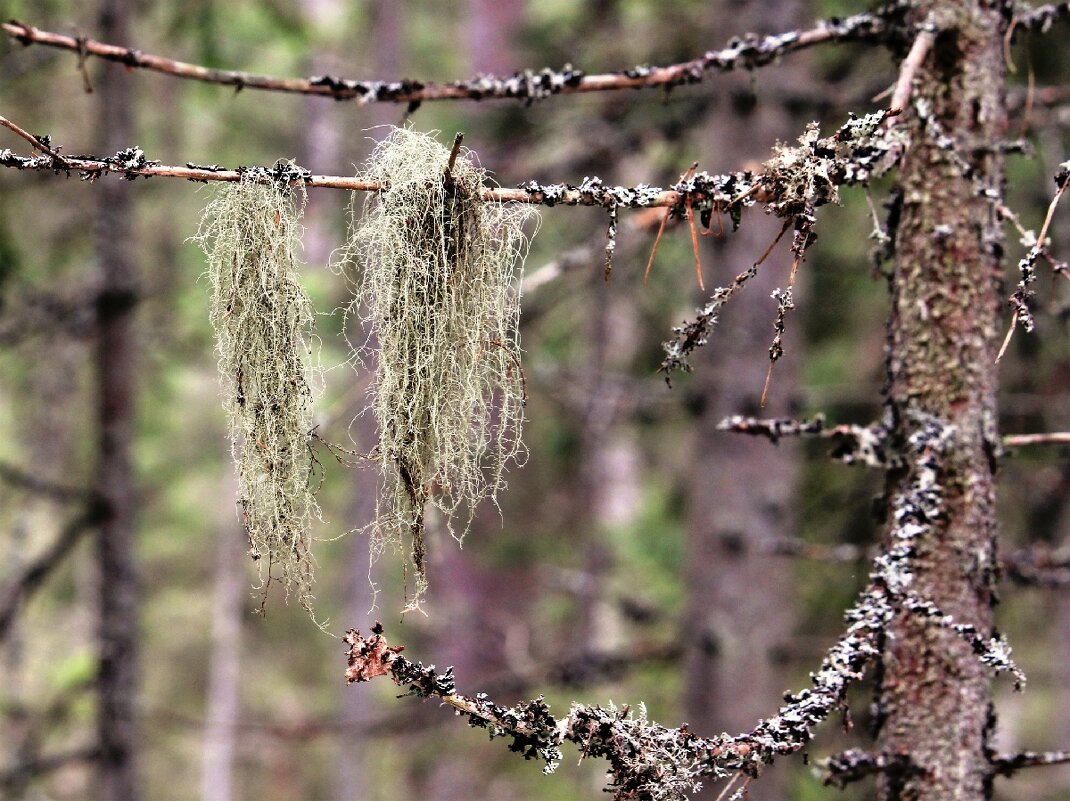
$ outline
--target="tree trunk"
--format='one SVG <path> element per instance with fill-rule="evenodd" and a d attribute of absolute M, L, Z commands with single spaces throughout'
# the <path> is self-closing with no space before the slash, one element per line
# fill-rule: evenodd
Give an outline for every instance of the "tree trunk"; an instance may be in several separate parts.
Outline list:
<path fill-rule="evenodd" d="M 797 393 L 802 320 L 797 316 L 789 326 L 788 356 L 778 362 L 765 409 L 759 407 L 775 313 L 771 290 L 787 285 L 790 260 L 787 242 L 782 242 L 760 271 L 726 309 L 711 346 L 717 349 L 696 372 L 695 386 L 701 411 L 695 422 L 684 577 L 686 587 L 684 688 L 685 716 L 691 728 L 703 734 L 749 730 L 789 684 L 782 658 L 795 627 L 792 563 L 763 553 L 762 544 L 798 531 L 795 507 L 799 452 L 793 442 L 774 444 L 717 430 L 719 422 L 731 414 L 789 416 Z M 779 140 L 792 141 L 801 126 L 776 98 L 763 98 L 760 88 L 752 105 L 745 79 L 724 78 L 725 89 L 741 102 L 721 103 L 709 115 L 705 129 L 717 132 L 712 152 L 702 154 L 702 166 L 711 171 L 734 169 L 766 152 Z M 780 221 L 752 213 L 742 228 L 703 254 L 707 286 L 724 285 L 752 264 L 780 231 Z M 721 0 L 710 7 L 714 19 L 728 20 L 731 27 L 720 36 L 762 29 L 789 30 L 807 16 L 798 3 L 771 2 L 741 7 L 729 0 Z M 773 765 L 747 791 L 750 801 L 784 798 L 786 786 L 784 768 Z M 700 797 L 715 799 L 723 787 L 710 782 Z"/>
<path fill-rule="evenodd" d="M 938 456 L 941 512 L 918 545 L 909 592 L 986 636 L 991 632 L 996 566 L 994 476 L 998 450 L 995 359 L 1000 331 L 998 281 L 1003 238 L 995 205 L 1003 192 L 1002 159 L 996 146 L 1004 132 L 1002 35 L 1007 22 L 1000 5 L 976 1 L 953 3 L 919 2 L 911 13 L 919 23 L 931 12 L 940 33 L 918 74 L 906 120 L 912 144 L 900 168 L 901 218 L 895 235 L 896 257 L 891 283 L 893 305 L 889 328 L 887 401 L 900 445 L 927 422 L 941 426 L 949 438 Z M 984 799 L 991 778 L 985 752 L 992 714 L 989 672 L 960 635 L 905 609 L 897 614 L 887 637 L 880 691 L 880 749 L 900 766 L 884 773 L 879 783 L 881 799 Z M 916 476 L 916 463 L 889 474 L 889 499 L 901 494 Z M 889 522 L 892 541 L 898 524 Z"/>
<path fill-rule="evenodd" d="M 99 764 L 100 798 L 104 801 L 137 801 L 140 797 L 137 763 L 136 697 L 138 684 L 137 631 L 138 596 L 133 544 L 135 502 L 131 458 L 134 417 L 136 348 L 133 321 L 136 298 L 135 264 L 132 233 L 134 218 L 130 183 L 106 179 L 100 185 L 96 247 L 102 279 L 96 301 L 98 326 L 97 361 L 99 445 L 96 486 L 106 509 L 99 535 L 100 603 L 100 644 L 98 734 L 101 752 Z M 104 64 L 94 86 L 97 94 L 98 151 L 110 154 L 133 144 L 133 118 L 132 83 L 121 65 Z M 98 27 L 99 37 L 106 41 L 130 42 L 128 25 L 133 10 L 129 0 L 103 0 Z"/>
<path fill-rule="evenodd" d="M 241 655 L 243 600 L 248 588 L 244 568 L 247 556 L 245 535 L 236 518 L 234 503 L 236 492 L 235 481 L 229 459 L 225 462 L 229 475 L 220 482 L 225 491 L 219 507 L 225 511 L 217 528 L 216 565 L 206 714 L 201 781 L 201 801 L 231 801 L 234 797 L 234 768 L 241 700 Z"/>

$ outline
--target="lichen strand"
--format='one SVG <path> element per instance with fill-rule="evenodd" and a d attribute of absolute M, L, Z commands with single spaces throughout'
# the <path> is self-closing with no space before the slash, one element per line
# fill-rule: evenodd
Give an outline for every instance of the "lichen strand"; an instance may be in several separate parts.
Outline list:
<path fill-rule="evenodd" d="M 210 313 L 216 336 L 223 395 L 239 482 L 239 500 L 253 558 L 260 561 L 263 601 L 273 580 L 279 580 L 311 612 L 313 567 L 310 526 L 319 513 L 310 485 L 311 455 L 309 445 L 313 408 L 311 345 L 314 311 L 298 279 L 297 251 L 301 234 L 300 217 L 303 197 L 275 183 L 261 183 L 252 175 L 240 182 L 220 186 L 205 209 L 196 239 L 207 255 L 211 290 Z"/>
<path fill-rule="evenodd" d="M 389 183 L 389 187 L 368 199 L 338 263 L 356 263 L 354 309 L 370 327 L 378 353 L 362 348 L 359 357 L 376 361 L 370 406 L 380 429 L 375 455 L 381 463 L 381 491 L 370 530 L 376 551 L 387 545 L 409 551 L 415 576 L 410 607 L 418 603 L 426 585 L 424 528 L 426 505 L 439 509 L 451 534 L 460 540 L 469 527 L 477 504 L 502 490 L 507 465 L 522 460 L 521 425 L 526 392 L 520 362 L 518 268 L 528 245 L 521 226 L 535 213 L 529 206 L 484 203 L 477 198 L 486 176 L 463 149 L 445 181 L 450 152 L 430 136 L 407 129 L 395 129 L 373 152 L 363 177 Z"/>

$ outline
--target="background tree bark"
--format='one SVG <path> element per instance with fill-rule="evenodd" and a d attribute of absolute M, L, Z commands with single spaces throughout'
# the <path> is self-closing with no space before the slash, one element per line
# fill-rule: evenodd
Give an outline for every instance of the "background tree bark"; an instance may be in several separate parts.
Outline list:
<path fill-rule="evenodd" d="M 243 601 L 249 590 L 244 568 L 247 559 L 246 534 L 239 524 L 233 505 L 236 489 L 232 465 L 228 458 L 225 463 L 227 477 L 220 482 L 225 491 L 226 501 L 220 504 L 220 509 L 230 513 L 220 516 L 216 548 L 217 556 L 211 626 L 211 649 L 209 666 L 201 782 L 201 801 L 232 801 L 235 796 L 234 770 L 241 701 L 241 651 L 243 620 L 247 608 Z"/>
<path fill-rule="evenodd" d="M 135 223 L 130 183 L 110 180 L 100 185 L 96 243 L 101 285 L 96 299 L 98 334 L 97 350 L 98 434 L 97 489 L 105 507 L 105 517 L 99 532 L 100 608 L 99 630 L 100 644 L 98 734 L 100 747 L 99 780 L 101 801 L 136 801 L 141 797 L 137 766 L 138 596 L 134 548 L 135 501 L 131 455 L 135 411 L 136 337 L 133 322 L 137 296 L 133 230 Z M 134 139 L 132 83 L 120 65 L 104 64 L 94 86 L 97 97 L 97 148 L 109 154 L 130 146 Z M 111 41 L 131 41 L 128 24 L 134 10 L 132 0 L 103 0 L 98 21 L 99 34 Z"/>
<path fill-rule="evenodd" d="M 786 286 L 791 255 L 783 241 L 748 287 L 731 302 L 708 347 L 717 351 L 703 353 L 693 389 L 697 394 L 685 566 L 686 605 L 681 636 L 685 645 L 685 717 L 692 729 L 704 734 L 745 731 L 766 715 L 788 685 L 784 655 L 796 624 L 791 604 L 794 567 L 791 560 L 771 558 L 761 546 L 775 538 L 795 535 L 799 522 L 795 501 L 799 454 L 795 442 L 772 443 L 716 430 L 719 421 L 732 414 L 789 416 L 797 397 L 802 321 L 799 314 L 790 322 L 788 355 L 777 364 L 766 409 L 759 408 L 775 314 L 772 289 Z M 763 97 L 762 87 L 727 78 L 726 99 L 708 113 L 705 128 L 717 134 L 700 162 L 713 172 L 733 169 L 763 155 L 777 140 L 792 141 L 801 127 L 777 96 Z M 779 232 L 780 221 L 751 214 L 739 231 L 703 250 L 707 286 L 724 285 L 756 261 Z M 780 1 L 746 5 L 720 0 L 709 11 L 716 18 L 730 21 L 726 34 L 790 29 L 808 16 L 799 4 Z M 783 798 L 786 786 L 784 769 L 775 765 L 748 789 L 752 801 Z M 710 783 L 702 797 L 716 797 L 722 788 Z M 806 281 L 804 264 L 799 282 Z M 778 76 L 791 84 L 791 75 Z"/>
<path fill-rule="evenodd" d="M 919 546 L 910 593 L 933 603 L 960 624 L 972 624 L 983 635 L 991 632 L 996 570 L 994 475 L 999 447 L 996 417 L 996 350 L 999 343 L 998 284 L 1003 237 L 995 206 L 1003 191 L 1003 161 L 997 146 L 1005 130 L 1003 36 L 1006 24 L 1001 5 L 976 1 L 959 3 L 917 2 L 911 13 L 919 24 L 931 14 L 939 32 L 932 50 L 918 74 L 907 122 L 912 143 L 898 173 L 903 212 L 895 236 L 896 258 L 891 283 L 893 305 L 889 328 L 887 400 L 900 444 L 931 420 L 946 428 L 950 438 L 941 458 L 942 513 Z M 885 755 L 907 758 L 899 770 L 884 772 L 878 785 L 881 799 L 984 799 L 990 774 L 985 751 L 990 730 L 990 674 L 962 637 L 906 610 L 899 612 L 887 638 L 880 695 L 881 723 L 879 745 Z M 889 474 L 889 499 L 904 491 L 916 474 L 917 464 Z M 951 137 L 952 147 L 940 147 L 941 131 Z M 898 524 L 893 518 L 888 525 L 892 544 Z"/>

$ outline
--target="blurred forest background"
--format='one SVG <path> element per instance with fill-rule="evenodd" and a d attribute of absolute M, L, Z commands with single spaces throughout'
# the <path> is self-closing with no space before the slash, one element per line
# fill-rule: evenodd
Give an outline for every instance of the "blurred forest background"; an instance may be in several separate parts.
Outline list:
<path fill-rule="evenodd" d="M 606 216 L 596 208 L 545 209 L 526 264 L 521 323 L 528 391 L 527 465 L 511 472 L 500 514 L 485 509 L 461 550 L 441 532 L 432 533 L 427 615 L 404 616 L 402 561 L 391 554 L 370 567 L 363 527 L 374 509 L 375 471 L 348 470 L 325 457 L 315 604 L 333 634 L 383 618 L 414 659 L 456 666 L 459 687 L 509 703 L 544 692 L 555 710 L 574 699 L 647 705 L 651 718 L 704 733 L 745 730 L 775 711 L 784 690 L 801 687 L 841 628 L 841 614 L 867 576 L 865 549 L 877 540 L 872 504 L 880 475 L 830 462 L 827 442 L 773 444 L 715 430 L 728 413 L 757 414 L 777 306 L 768 293 L 786 283 L 791 257 L 783 243 L 759 279 L 728 306 L 709 346 L 695 354 L 696 372 L 667 386 L 657 370 L 663 340 L 700 302 L 687 227 L 666 231 L 647 287 L 641 280 L 657 226 L 623 211 L 612 282 L 602 281 Z M 127 197 L 138 297 L 130 356 L 135 389 L 133 564 L 137 573 L 136 754 L 142 798 L 209 801 L 323 799 L 587 799 L 600 797 L 603 764 L 576 765 L 573 752 L 551 778 L 431 703 L 395 699 L 393 686 L 344 687 L 342 646 L 274 592 L 261 618 L 234 500 L 235 482 L 223 420 L 200 249 L 189 240 L 213 188 L 170 180 L 86 182 L 7 170 L 0 180 L 0 601 L 16 614 L 0 622 L 0 793 L 9 798 L 94 798 L 100 569 L 84 506 L 98 463 L 95 299 L 105 276 L 93 227 L 104 184 Z M 846 0 L 791 1 L 489 0 L 398 2 L 391 0 L 131 0 L 122 4 L 130 46 L 183 61 L 270 74 L 447 80 L 569 63 L 591 73 L 689 60 L 743 32 L 774 33 L 863 8 Z M 536 102 L 426 103 L 407 117 L 448 144 L 457 130 L 504 187 L 524 180 L 670 184 L 695 160 L 709 173 L 759 165 L 777 140 L 793 141 L 812 118 L 828 133 L 895 81 L 887 53 L 844 44 L 807 51 L 752 73 L 712 75 L 694 88 L 575 95 Z M 287 157 L 318 173 L 350 174 L 405 108 L 225 89 L 87 60 L 88 95 L 74 54 L 0 41 L 0 113 L 74 153 L 104 151 L 97 121 L 101 79 L 127 82 L 133 119 L 131 144 L 168 164 L 268 165 Z M 801 270 L 797 304 L 763 415 L 826 415 L 830 423 L 867 423 L 880 416 L 886 287 L 871 259 L 873 215 L 861 189 L 850 189 L 842 207 L 819 210 L 817 243 Z M 998 682 L 1001 749 L 1070 746 L 1070 598 L 1064 590 L 1008 583 L 998 615 L 1031 682 L 1024 696 Z M 316 189 L 307 205 L 304 280 L 318 308 L 327 386 L 316 415 L 322 437 L 368 450 L 375 433 L 358 414 L 368 376 L 343 364 L 345 286 L 325 265 L 344 236 L 349 196 Z M 1010 433 L 1070 430 L 1070 293 L 1041 270 L 1037 332 L 1017 334 L 1003 363 L 1002 429 Z M 1056 92 L 1040 93 L 1028 120 L 1022 108 L 1027 73 L 1042 87 L 1057 86 L 1069 76 L 1065 30 L 1014 50 L 1017 120 L 1035 153 L 1009 160 L 1010 202 L 1028 228 L 1039 228 L 1066 145 L 1070 113 Z M 1017 450 L 1002 469 L 1001 510 L 1006 549 L 1039 542 L 1064 555 L 1070 546 L 1070 448 L 1048 445 Z M 852 745 L 865 746 L 866 689 L 853 695 L 854 730 L 826 724 L 805 761 L 791 758 L 752 786 L 751 799 L 865 798 L 870 787 L 824 788 L 815 761 Z M 762 219 L 732 235 L 700 242 L 707 287 L 722 285 L 759 258 L 778 226 Z M 2 13 L 41 28 L 102 39 L 94 1 L 8 0 Z M 58 541 L 72 546 L 24 605 L 3 592 Z M 1020 777 L 1014 797 L 1070 800 L 1070 767 Z M 1070 254 L 1065 206 L 1051 228 L 1057 258 Z M 1024 251 L 1009 228 L 1008 270 Z M 372 613 L 369 574 L 382 591 Z M 2 147 L 27 149 L 10 135 Z"/>

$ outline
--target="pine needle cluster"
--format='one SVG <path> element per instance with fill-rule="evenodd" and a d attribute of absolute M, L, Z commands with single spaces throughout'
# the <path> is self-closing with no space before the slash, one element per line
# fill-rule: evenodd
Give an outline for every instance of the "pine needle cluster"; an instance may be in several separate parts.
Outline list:
<path fill-rule="evenodd" d="M 370 526 L 375 551 L 389 545 L 410 553 L 414 574 L 413 608 L 426 588 L 425 511 L 429 505 L 442 512 L 447 530 L 459 541 L 470 526 L 476 505 L 503 489 L 505 467 L 522 459 L 521 427 L 526 390 L 520 363 L 518 273 L 528 243 L 521 227 L 535 213 L 528 207 L 483 202 L 479 196 L 487 175 L 463 148 L 446 177 L 451 153 L 432 136 L 405 129 L 395 129 L 374 150 L 362 178 L 383 182 L 388 187 L 367 199 L 362 214 L 355 213 L 349 241 L 341 253 L 341 264 L 355 264 L 353 308 L 369 327 L 372 336 L 358 355 L 368 362 L 374 349 L 375 372 L 368 404 L 378 424 L 379 440 L 375 453 L 382 473 L 375 520 Z"/>
<path fill-rule="evenodd" d="M 239 483 L 239 501 L 253 559 L 260 560 L 263 597 L 276 579 L 310 611 L 313 564 L 311 549 L 311 523 L 320 514 L 310 485 L 312 461 L 310 448 L 313 408 L 311 349 L 314 310 L 297 277 L 304 195 L 279 184 L 248 176 L 239 183 L 222 185 L 205 209 L 196 240 L 206 253 L 211 287 L 210 314 L 216 337 L 223 396 Z"/>

